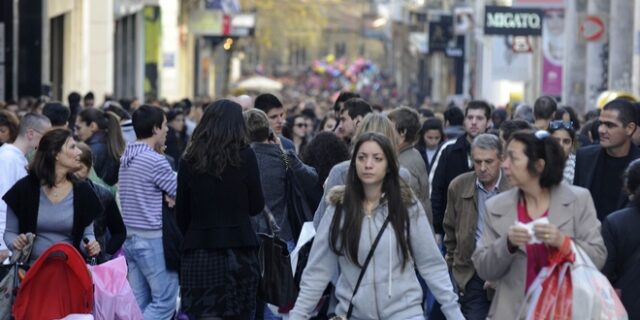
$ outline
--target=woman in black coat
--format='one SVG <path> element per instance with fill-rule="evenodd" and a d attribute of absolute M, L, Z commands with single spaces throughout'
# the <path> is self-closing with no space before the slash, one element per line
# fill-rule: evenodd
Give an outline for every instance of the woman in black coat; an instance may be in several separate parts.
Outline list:
<path fill-rule="evenodd" d="M 106 183 L 110 186 L 115 185 L 118 181 L 120 158 L 124 151 L 126 144 L 122 135 L 122 131 L 118 117 L 113 112 L 103 112 L 102 110 L 94 108 L 88 108 L 80 111 L 75 127 L 77 137 L 91 148 L 93 155 L 93 166 L 97 175 Z"/>
<path fill-rule="evenodd" d="M 625 189 L 629 192 L 631 200 L 629 207 L 613 212 L 604 219 L 602 226 L 602 235 L 608 252 L 607 259 L 602 271 L 621 295 L 621 300 L 628 313 L 630 319 L 640 319 L 640 235 L 638 231 L 640 227 L 640 158 L 630 163 L 625 172 L 624 179 Z"/>
<path fill-rule="evenodd" d="M 246 143 L 246 129 L 240 105 L 229 100 L 218 100 L 207 108 L 200 123 L 195 129 L 191 141 L 179 166 L 176 205 L 176 218 L 184 237 L 180 273 L 181 309 L 194 319 L 216 318 L 233 319 L 248 319 L 255 308 L 256 293 L 260 276 L 257 257 L 258 241 L 249 218 L 258 214 L 265 208 L 258 166 L 255 153 Z"/>
<path fill-rule="evenodd" d="M 173 158 L 176 163 L 180 160 L 187 145 L 188 139 L 185 128 L 185 120 L 184 115 L 181 109 L 173 109 L 167 113 L 167 122 L 168 130 L 166 142 L 166 148 L 165 153 Z"/>
<path fill-rule="evenodd" d="M 92 166 L 92 152 L 89 146 L 83 143 L 78 143 L 78 148 L 83 152 L 80 156 L 80 169 L 75 173 L 79 178 L 88 182 L 96 193 L 105 209 L 103 213 L 95 218 L 94 225 L 95 238 L 103 249 L 98 258 L 100 263 L 109 260 L 122 246 L 126 238 L 126 228 L 123 221 L 120 210 L 116 202 L 115 195 L 108 189 L 104 186 L 94 182 L 88 179 Z"/>
<path fill-rule="evenodd" d="M 430 170 L 438 152 L 446 137 L 443 130 L 443 125 L 441 120 L 436 118 L 430 118 L 425 120 L 419 132 L 419 138 L 415 147 L 420 153 L 426 166 L 428 173 Z"/>

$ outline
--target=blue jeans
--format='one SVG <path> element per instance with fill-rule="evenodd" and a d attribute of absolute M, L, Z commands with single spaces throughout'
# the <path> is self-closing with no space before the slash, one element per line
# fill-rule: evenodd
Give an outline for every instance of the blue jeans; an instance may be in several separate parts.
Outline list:
<path fill-rule="evenodd" d="M 427 309 L 427 314 L 426 318 L 429 320 L 445 320 L 446 318 L 442 312 L 440 303 L 437 302 L 432 292 L 427 288 L 427 293 L 425 296 L 426 303 L 428 307 Z M 446 247 L 442 243 L 439 248 L 442 255 L 445 256 L 446 252 Z M 452 279 L 452 284 L 455 283 Z M 453 285 L 454 289 L 455 291 L 455 285 Z"/>
<path fill-rule="evenodd" d="M 148 239 L 134 235 L 128 236 L 124 244 L 125 256 L 128 262 L 129 272 L 128 276 L 130 285 L 143 314 L 145 320 L 170 319 L 176 310 L 176 300 L 179 286 L 178 273 L 166 270 L 162 238 Z"/>
<path fill-rule="evenodd" d="M 481 320 L 486 319 L 492 302 L 488 300 L 487 291 L 483 288 L 485 281 L 480 278 L 476 272 L 466 285 L 464 293 L 460 292 L 460 298 L 461 310 L 466 319 L 471 320 Z"/>

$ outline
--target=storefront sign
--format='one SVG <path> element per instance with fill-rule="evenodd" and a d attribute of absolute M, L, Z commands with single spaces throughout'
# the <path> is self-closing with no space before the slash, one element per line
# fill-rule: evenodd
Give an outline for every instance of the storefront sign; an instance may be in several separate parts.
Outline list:
<path fill-rule="evenodd" d="M 515 35 L 538 36 L 542 34 L 543 11 L 539 9 L 525 8 L 517 8 L 498 6 L 485 6 L 485 22 L 484 33 L 487 35 Z"/>
<path fill-rule="evenodd" d="M 222 11 L 214 10 L 192 10 L 189 19 L 189 30 L 192 34 L 200 36 L 221 36 L 223 33 L 222 27 L 223 25 L 223 15 Z"/>
<path fill-rule="evenodd" d="M 437 52 L 445 52 L 446 48 L 450 47 L 450 42 L 454 39 L 453 30 L 453 20 L 451 15 L 443 15 L 439 16 L 437 21 L 429 21 L 429 30 L 428 49 L 430 53 Z"/>

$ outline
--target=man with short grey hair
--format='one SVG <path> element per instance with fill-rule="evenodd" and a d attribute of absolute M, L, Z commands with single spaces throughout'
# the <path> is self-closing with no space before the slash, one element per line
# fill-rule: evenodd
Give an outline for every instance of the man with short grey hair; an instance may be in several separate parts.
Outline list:
<path fill-rule="evenodd" d="M 444 242 L 447 253 L 445 258 L 452 271 L 455 282 L 459 290 L 462 311 L 466 319 L 486 319 L 491 303 L 488 299 L 486 290 L 491 286 L 479 277 L 471 261 L 471 257 L 482 234 L 486 200 L 499 193 L 508 189 L 507 179 L 503 179 L 501 167 L 503 147 L 498 137 L 491 134 L 480 134 L 473 141 L 471 147 L 471 154 L 474 170 L 463 174 L 455 178 L 449 186 L 443 227 L 445 232 Z"/>
<path fill-rule="evenodd" d="M 38 145 L 42 137 L 47 131 L 51 129 L 51 121 L 45 116 L 40 114 L 28 113 L 21 120 L 16 140 L 12 143 L 3 144 L 0 148 L 0 262 L 8 253 L 8 249 L 4 242 L 4 235 L 6 224 L 7 205 L 2 198 L 7 191 L 19 180 L 27 175 L 27 171 L 28 161 L 26 155 L 35 149 Z"/>

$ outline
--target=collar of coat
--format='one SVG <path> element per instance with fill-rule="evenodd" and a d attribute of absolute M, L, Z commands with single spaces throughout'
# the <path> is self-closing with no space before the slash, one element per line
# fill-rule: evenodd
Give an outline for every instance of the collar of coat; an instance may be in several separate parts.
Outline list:
<path fill-rule="evenodd" d="M 339 185 L 331 188 L 327 196 L 326 200 L 331 204 L 335 206 L 338 204 L 342 204 L 344 199 L 345 189 L 345 185 Z M 401 181 L 401 195 L 403 202 L 407 208 L 414 204 L 415 200 L 414 195 L 411 189 L 406 184 Z"/>
<path fill-rule="evenodd" d="M 573 187 L 561 182 L 559 185 L 555 186 L 550 189 L 550 200 L 548 217 L 551 223 L 557 226 L 560 226 L 572 218 L 572 212 L 567 211 L 566 208 L 569 204 L 576 200 L 577 196 L 571 188 Z M 490 214 L 498 217 L 502 217 L 514 214 L 519 200 L 519 188 L 513 188 L 503 193 L 504 197 L 507 201 L 496 202 Z M 512 218 L 507 220 L 509 225 L 513 224 Z"/>
<path fill-rule="evenodd" d="M 472 183 L 468 183 L 464 184 L 464 188 L 462 191 L 461 196 L 466 199 L 473 198 L 476 193 L 477 189 L 476 183 L 477 179 L 477 175 L 472 170 L 471 175 L 471 179 Z M 504 175 L 504 173 L 501 168 L 500 176 L 497 187 L 498 189 L 498 194 L 510 188 L 508 181 Z"/>

